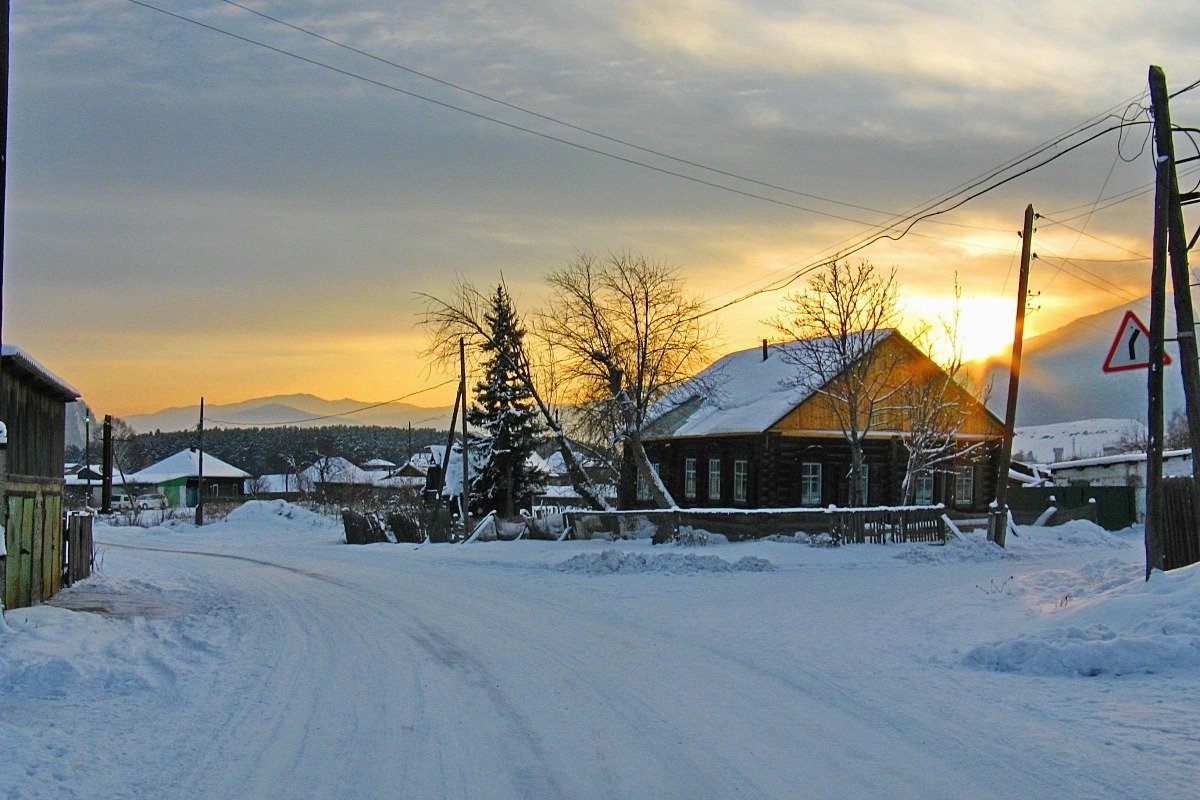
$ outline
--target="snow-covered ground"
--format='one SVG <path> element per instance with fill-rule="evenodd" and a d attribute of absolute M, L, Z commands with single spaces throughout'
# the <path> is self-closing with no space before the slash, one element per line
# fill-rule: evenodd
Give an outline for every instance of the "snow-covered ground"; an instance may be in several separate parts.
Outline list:
<path fill-rule="evenodd" d="M 798 539 L 686 548 L 606 541 L 347 546 L 336 523 L 280 502 L 251 503 L 201 531 L 182 521 L 151 529 L 98 527 L 100 571 L 49 606 L 9 612 L 0 640 L 0 798 L 1180 798 L 1194 795 L 1200 747 L 1200 569 L 1188 567 L 1143 583 L 1140 532 L 1110 534 L 1082 521 L 1057 528 L 1023 528 L 1006 552 L 978 539 L 947 545 L 813 547 Z"/>

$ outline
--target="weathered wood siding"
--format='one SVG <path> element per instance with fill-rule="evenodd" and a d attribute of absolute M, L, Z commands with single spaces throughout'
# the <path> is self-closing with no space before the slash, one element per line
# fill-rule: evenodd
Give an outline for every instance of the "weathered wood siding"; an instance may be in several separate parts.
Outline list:
<path fill-rule="evenodd" d="M 898 387 L 907 383 L 918 386 L 927 385 L 942 374 L 940 368 L 902 337 L 890 336 L 877 346 L 867 381 L 872 384 L 887 387 Z M 769 429 L 775 432 L 811 435 L 822 433 L 841 435 L 841 424 L 829 396 L 815 393 Z M 965 437 L 991 436 L 1000 437 L 1004 426 L 967 392 L 952 382 L 948 388 L 954 399 L 962 405 L 966 418 L 959 432 Z M 885 435 L 907 430 L 908 426 L 900 413 L 883 411 L 872 422 L 872 429 Z M 838 381 L 830 383 L 832 392 L 836 394 Z M 865 419 L 866 408 L 864 403 L 859 408 Z M 881 395 L 891 389 L 885 387 Z"/>
<path fill-rule="evenodd" d="M 64 447 L 65 403 L 61 396 L 46 391 L 42 386 L 25 375 L 17 374 L 5 362 L 0 402 L 0 419 L 6 423 L 8 432 L 7 473 L 13 475 L 63 479 Z"/>

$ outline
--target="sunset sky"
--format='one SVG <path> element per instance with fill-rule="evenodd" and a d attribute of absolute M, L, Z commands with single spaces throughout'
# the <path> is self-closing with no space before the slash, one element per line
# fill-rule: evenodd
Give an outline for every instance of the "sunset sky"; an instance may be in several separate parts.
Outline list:
<path fill-rule="evenodd" d="M 381 83 L 629 159 L 834 216 L 825 216 L 675 177 L 489 122 L 166 16 L 126 0 L 13 3 L 4 334 L 80 389 L 94 410 L 126 416 L 206 399 L 215 404 L 292 391 L 377 402 L 441 382 L 445 375 L 424 361 L 418 292 L 441 294 L 458 277 L 486 287 L 503 275 L 524 311 L 540 306 L 546 274 L 584 251 L 629 250 L 674 264 L 713 306 L 783 276 L 900 212 L 946 192 L 1103 112 L 1142 103 L 1148 64 L 1161 64 L 1173 91 L 1200 79 L 1200 2 L 736 2 L 732 0 L 424 3 L 244 0 L 244 4 L 373 55 L 583 128 L 779 189 L 686 165 L 489 102 L 276 24 L 220 0 L 145 0 L 153 5 Z M 1151 194 L 1113 203 L 1153 181 L 1144 125 L 1119 140 L 1113 133 L 860 257 L 899 271 L 904 304 L 913 320 L 948 312 L 954 273 L 963 284 L 968 355 L 994 352 L 1011 334 L 1021 217 L 1026 203 L 1071 227 L 1040 222 L 1034 242 L 1032 335 L 1119 303 L 1141 310 L 1148 274 Z M 754 346 L 784 297 L 773 292 L 716 314 L 723 350 Z M 1200 89 L 1175 98 L 1175 122 L 1200 127 Z M 419 405 L 449 404 L 454 390 L 446 388 L 412 398 Z"/>

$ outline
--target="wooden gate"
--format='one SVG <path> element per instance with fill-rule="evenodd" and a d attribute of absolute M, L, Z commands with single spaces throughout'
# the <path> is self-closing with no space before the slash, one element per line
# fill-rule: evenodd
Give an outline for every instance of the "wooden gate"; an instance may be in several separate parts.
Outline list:
<path fill-rule="evenodd" d="M 62 587 L 63 535 L 61 519 L 62 509 L 62 481 L 10 475 L 6 486 L 8 519 L 6 534 L 7 559 L 5 581 L 5 607 L 10 609 L 38 604 L 52 597 Z"/>

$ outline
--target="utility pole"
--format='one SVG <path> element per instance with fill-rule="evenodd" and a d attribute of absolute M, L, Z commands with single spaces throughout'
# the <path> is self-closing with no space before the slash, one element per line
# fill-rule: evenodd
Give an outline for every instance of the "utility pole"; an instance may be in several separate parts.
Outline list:
<path fill-rule="evenodd" d="M 1165 76 L 1160 67 L 1150 66 L 1148 76 L 1155 136 L 1156 202 L 1155 208 L 1156 246 L 1159 238 L 1158 227 L 1165 228 L 1166 246 L 1169 257 L 1177 327 L 1176 338 L 1179 352 L 1190 443 L 1194 453 L 1200 454 L 1200 361 L 1198 357 L 1187 254 L 1188 247 L 1182 211 L 1183 202 L 1179 190 L 1168 95 Z M 1200 459 L 1192 457 L 1192 502 L 1193 513 L 1200 513 Z M 1160 189 L 1163 195 L 1161 220 L 1159 197 Z M 1194 203 L 1199 198 L 1193 196 L 1187 200 Z M 1196 537 L 1196 530 L 1187 533 Z"/>
<path fill-rule="evenodd" d="M 987 538 L 1004 548 L 1008 525 L 1007 492 L 1016 414 L 1023 345 L 1023 336 L 1030 265 L 1032 254 L 1031 248 L 1035 213 L 1031 203 L 1025 210 L 1022 234 L 1022 246 L 1013 341 L 1011 355 L 1004 433 L 996 486 L 996 508 L 990 518 Z"/>
<path fill-rule="evenodd" d="M 462 398 L 462 467 L 463 472 L 461 498 L 464 541 L 471 536 L 469 522 L 469 501 L 470 497 L 469 488 L 469 454 L 467 416 L 467 389 L 465 351 L 465 339 L 460 336 L 460 391 Z"/>
<path fill-rule="evenodd" d="M 412 424 L 410 420 L 407 425 L 408 453 L 408 462 L 411 462 L 413 454 L 413 447 Z"/>
<path fill-rule="evenodd" d="M 85 505 L 90 507 L 92 503 L 92 490 L 91 469 L 90 436 L 91 412 L 85 405 L 85 456 L 84 461 L 87 473 L 86 494 L 86 500 Z"/>
<path fill-rule="evenodd" d="M 102 436 L 102 477 L 101 500 L 101 513 L 110 515 L 112 502 L 113 468 L 114 457 L 112 431 L 112 415 L 106 414 L 103 421 Z"/>
<path fill-rule="evenodd" d="M 1168 197 L 1166 171 L 1159 170 L 1157 174 L 1154 207 L 1150 301 L 1147 424 L 1148 429 L 1146 491 L 1146 514 L 1144 526 L 1146 561 L 1145 577 L 1147 581 L 1154 569 L 1162 570 L 1164 562 L 1162 468 L 1163 436 L 1163 369 L 1167 248 L 1166 206 Z"/>
<path fill-rule="evenodd" d="M 197 505 L 195 515 L 195 523 L 198 527 L 203 525 L 204 517 L 204 475 L 203 466 L 204 458 L 203 443 L 204 421 L 204 396 L 200 400 L 200 409 L 198 431 L 198 471 L 197 494 Z M 184 489 L 186 495 L 186 482 Z"/>

